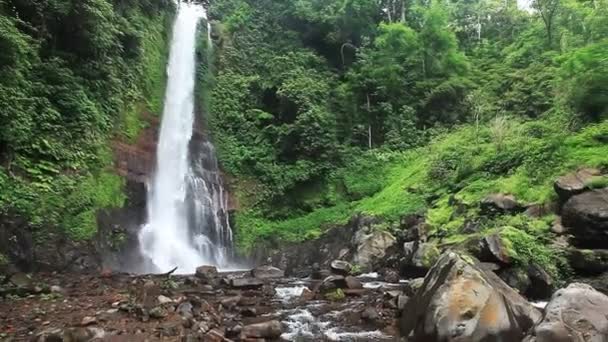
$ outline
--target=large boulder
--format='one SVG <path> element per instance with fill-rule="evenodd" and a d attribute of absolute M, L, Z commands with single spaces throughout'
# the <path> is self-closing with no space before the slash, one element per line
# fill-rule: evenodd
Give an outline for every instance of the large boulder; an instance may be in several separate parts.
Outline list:
<path fill-rule="evenodd" d="M 354 260 L 356 263 L 365 269 L 371 268 L 374 261 L 378 260 L 384 257 L 388 248 L 392 246 L 396 243 L 396 238 L 386 230 L 375 230 L 369 234 L 366 234 L 362 231 L 358 232 L 356 239 L 357 247 L 357 251 Z"/>
<path fill-rule="evenodd" d="M 577 271 L 584 274 L 599 274 L 608 271 L 608 249 L 586 250 L 588 249 L 572 249 L 569 253 L 569 261 L 572 268 Z"/>
<path fill-rule="evenodd" d="M 274 320 L 270 321 L 247 325 L 242 328 L 241 334 L 246 338 L 255 338 L 274 339 L 279 337 L 282 333 L 281 322 Z"/>
<path fill-rule="evenodd" d="M 442 255 L 427 275 L 422 286 L 405 306 L 402 312 L 400 323 L 401 336 L 408 336 L 408 342 L 453 341 L 489 341 L 520 342 L 525 334 L 541 317 L 541 313 L 493 273 L 481 269 L 473 258 L 448 251 Z"/>
<path fill-rule="evenodd" d="M 497 262 L 503 264 L 510 264 L 511 262 L 507 248 L 504 243 L 500 235 L 496 233 L 485 236 L 481 239 L 480 244 L 480 254 L 479 256 L 480 260 L 490 262 Z"/>
<path fill-rule="evenodd" d="M 569 232 L 574 236 L 576 244 L 585 248 L 606 248 L 608 241 L 608 188 L 590 191 L 571 197 L 565 204 L 562 209 L 562 224 L 569 228 Z"/>
<path fill-rule="evenodd" d="M 597 176 L 601 174 L 600 170 L 589 168 L 584 168 L 560 177 L 554 182 L 554 188 L 562 203 L 566 201 L 573 196 L 584 192 L 588 190 L 587 183 Z"/>
<path fill-rule="evenodd" d="M 602 294 L 586 284 L 574 283 L 563 289 L 558 290 L 546 307 L 544 318 L 534 329 L 532 335 L 525 341 L 536 342 L 603 342 L 608 341 L 608 296 Z"/>

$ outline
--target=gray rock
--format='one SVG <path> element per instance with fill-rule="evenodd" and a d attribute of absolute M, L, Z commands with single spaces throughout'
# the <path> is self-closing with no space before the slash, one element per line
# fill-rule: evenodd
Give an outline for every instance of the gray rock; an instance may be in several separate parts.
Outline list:
<path fill-rule="evenodd" d="M 536 342 L 577 342 L 581 341 L 596 342 L 608 341 L 608 297 L 585 284 L 574 283 L 563 289 L 558 290 L 553 296 L 545 309 L 544 319 L 534 328 L 532 335 L 525 341 Z"/>
<path fill-rule="evenodd" d="M 361 281 L 357 278 L 352 276 L 348 276 L 344 278 L 344 283 L 345 281 L 346 288 L 351 289 L 359 289 L 363 288 Z"/>
<path fill-rule="evenodd" d="M 357 232 L 356 241 L 357 251 L 354 260 L 356 263 L 365 269 L 371 268 L 374 261 L 378 260 L 384 257 L 388 248 L 394 245 L 396 241 L 395 237 L 387 231 L 383 230 L 375 230 L 368 234 L 363 234 L 363 232 Z"/>
<path fill-rule="evenodd" d="M 410 299 L 410 297 L 406 295 L 399 295 L 397 298 L 397 306 L 398 310 L 403 310 Z"/>
<path fill-rule="evenodd" d="M 193 307 L 191 303 L 187 301 L 180 303 L 177 308 L 176 311 L 179 315 L 187 319 L 192 318 L 193 316 L 193 310 L 192 312 Z"/>
<path fill-rule="evenodd" d="M 170 303 L 173 303 L 173 300 L 170 298 L 163 295 L 159 295 L 157 298 L 157 301 L 162 305 Z"/>
<path fill-rule="evenodd" d="M 588 190 L 587 183 L 594 177 L 602 174 L 599 170 L 590 168 L 584 168 L 560 177 L 554 182 L 554 188 L 562 203 L 566 201 L 573 196 L 584 192 Z"/>
<path fill-rule="evenodd" d="M 439 259 L 427 275 L 423 285 L 407 303 L 402 311 L 400 323 L 401 336 L 410 336 L 407 342 L 452 341 L 521 341 L 525 334 L 541 316 L 540 312 L 501 280 L 494 273 L 484 271 L 476 266 L 477 261 L 470 257 L 457 254 L 453 252 L 446 252 Z"/>
<path fill-rule="evenodd" d="M 331 271 L 336 274 L 343 276 L 345 276 L 349 275 L 352 268 L 351 264 L 345 261 L 339 260 L 335 260 L 331 262 Z"/>
<path fill-rule="evenodd" d="M 585 274 L 599 274 L 608 271 L 608 249 L 598 249 L 594 250 L 584 249 L 571 249 L 569 252 L 569 260 L 571 267 L 575 270 Z"/>
<path fill-rule="evenodd" d="M 284 271 L 278 268 L 271 266 L 261 266 L 256 268 L 251 271 L 252 276 L 256 278 L 263 279 L 280 278 L 284 277 Z"/>
<path fill-rule="evenodd" d="M 274 320 L 269 321 L 260 323 L 247 325 L 242 328 L 241 334 L 249 338 L 261 338 L 272 339 L 277 338 L 282 334 L 281 322 Z"/>
<path fill-rule="evenodd" d="M 148 313 L 151 318 L 161 319 L 167 316 L 168 314 L 166 310 L 159 306 L 152 308 Z"/>
<path fill-rule="evenodd" d="M 230 284 L 232 287 L 246 289 L 253 289 L 262 287 L 264 285 L 264 281 L 260 279 L 254 278 L 236 278 L 230 280 Z"/>
<path fill-rule="evenodd" d="M 337 288 L 343 289 L 347 287 L 345 277 L 340 275 L 333 275 L 326 277 L 323 281 L 320 286 L 320 290 L 324 292 L 333 291 L 331 290 L 339 289 Z"/>
<path fill-rule="evenodd" d="M 520 204 L 514 196 L 509 194 L 491 194 L 482 200 L 480 204 L 483 213 L 487 214 L 491 214 L 514 213 L 521 212 L 525 210 L 524 206 Z"/>
<path fill-rule="evenodd" d="M 218 271 L 216 267 L 214 266 L 204 265 L 196 268 L 195 275 L 197 277 L 205 281 L 211 281 L 215 280 L 218 276 Z"/>
<path fill-rule="evenodd" d="M 493 262 L 497 262 L 509 265 L 511 262 L 507 249 L 502 240 L 499 234 L 495 233 L 485 236 L 480 242 L 480 260 L 484 261 Z"/>
<path fill-rule="evenodd" d="M 584 248 L 605 248 L 608 244 L 608 189 L 601 189 L 586 192 L 572 197 L 566 202 L 562 209 L 562 224 L 569 229 L 569 233 L 573 235 L 577 245 Z"/>

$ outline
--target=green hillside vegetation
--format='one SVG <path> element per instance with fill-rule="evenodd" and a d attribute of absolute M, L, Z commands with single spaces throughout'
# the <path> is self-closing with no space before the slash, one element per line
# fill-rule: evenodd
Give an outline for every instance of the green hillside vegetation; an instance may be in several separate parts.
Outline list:
<path fill-rule="evenodd" d="M 43 240 L 47 233 L 64 233 L 76 240 L 90 238 L 96 231 L 96 212 L 101 208 L 122 206 L 124 199 L 122 178 L 113 173 L 113 159 L 110 144 L 112 139 L 135 139 L 145 124 L 140 115 L 146 111 L 159 113 L 162 102 L 169 31 L 174 9 L 170 1 L 133 1 L 127 2 L 99 0 L 41 2 L 1 0 L 0 8 L 0 216 L 19 216 L 36 231 L 37 239 Z"/>
<path fill-rule="evenodd" d="M 483 232 L 500 231 L 515 259 L 525 263 L 530 257 L 554 266 L 557 257 L 545 244 L 553 217 L 529 218 L 521 215 L 480 218 L 479 201 L 488 195 L 499 192 L 513 194 L 524 204 L 543 204 L 556 200 L 552 184 L 557 176 L 582 166 L 608 168 L 608 58 L 608 5 L 605 1 L 533 0 L 534 11 L 519 10 L 515 1 L 480 0 L 463 2 L 440 1 L 302 0 L 287 2 L 236 0 L 213 1 L 210 12 L 214 30 L 214 48 L 207 51 L 211 67 L 200 73 L 206 85 L 201 91 L 208 102 L 211 129 L 224 169 L 231 175 L 240 206 L 235 215 L 239 245 L 247 251 L 264 244 L 277 247 L 284 241 L 301 241 L 319 236 L 325 229 L 345 223 L 357 213 L 383 217 L 388 226 L 413 213 L 424 214 L 440 244 L 463 242 L 469 237 L 460 233 L 466 220 L 482 220 Z M 592 186 L 603 186 L 605 179 L 597 179 Z"/>

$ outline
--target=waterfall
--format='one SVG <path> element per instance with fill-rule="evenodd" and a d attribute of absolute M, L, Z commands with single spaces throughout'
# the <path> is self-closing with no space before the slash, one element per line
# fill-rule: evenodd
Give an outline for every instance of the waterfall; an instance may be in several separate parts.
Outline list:
<path fill-rule="evenodd" d="M 195 73 L 196 67 L 195 49 L 198 21 L 206 16 L 205 10 L 200 5 L 185 3 L 181 3 L 174 23 L 169 62 L 167 69 L 168 79 L 159 139 L 157 149 L 157 163 L 155 173 L 148 190 L 148 223 L 143 226 L 139 234 L 140 249 L 151 265 L 145 268 L 145 272 L 164 272 L 178 266 L 178 273 L 193 273 L 196 267 L 202 265 L 214 265 L 224 268 L 229 267 L 229 252 L 233 241 L 227 213 L 228 202 L 226 192 L 223 186 L 213 145 L 203 137 L 195 141 L 193 137 Z"/>

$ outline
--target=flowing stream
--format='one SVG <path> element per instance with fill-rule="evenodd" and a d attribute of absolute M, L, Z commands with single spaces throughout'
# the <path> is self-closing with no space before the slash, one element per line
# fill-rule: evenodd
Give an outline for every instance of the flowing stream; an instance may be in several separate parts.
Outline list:
<path fill-rule="evenodd" d="M 206 16 L 204 8 L 199 5 L 187 3 L 180 3 L 173 30 L 169 61 L 167 69 L 168 79 L 159 139 L 157 149 L 157 162 L 156 171 L 148 190 L 148 223 L 143 226 L 139 236 L 141 252 L 149 261 L 144 272 L 164 272 L 178 267 L 177 273 L 194 273 L 197 266 L 204 265 L 215 265 L 221 268 L 228 268 L 230 264 L 230 254 L 232 242 L 232 234 L 227 215 L 227 195 L 222 182 L 213 145 L 203 137 L 197 140 L 193 140 L 195 74 L 196 68 L 195 52 L 198 22 Z"/>

